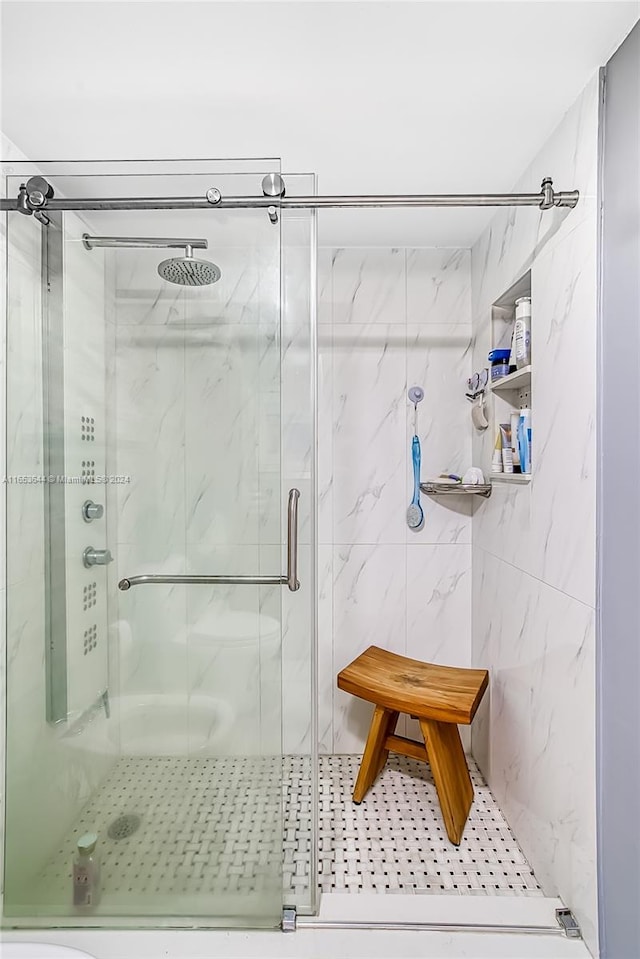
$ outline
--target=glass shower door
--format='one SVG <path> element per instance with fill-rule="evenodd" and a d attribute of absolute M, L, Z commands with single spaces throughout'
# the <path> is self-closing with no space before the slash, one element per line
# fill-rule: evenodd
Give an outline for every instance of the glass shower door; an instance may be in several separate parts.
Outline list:
<path fill-rule="evenodd" d="M 295 576 L 296 495 L 282 469 L 281 230 L 262 210 L 57 213 L 48 226 L 23 217 L 10 218 L 8 241 L 9 316 L 8 473 L 42 476 L 40 483 L 7 485 L 9 528 L 7 771 L 5 922 L 27 922 L 34 916 L 99 925 L 116 916 L 149 925 L 190 918 L 202 925 L 278 925 L 283 906 L 282 601 Z M 148 164 L 108 165 L 97 175 L 39 166 L 61 196 L 194 196 L 214 185 L 226 195 L 258 194 L 261 176 L 278 168 L 269 166 L 232 174 L 168 163 L 155 175 Z M 221 279 L 203 286 L 181 286 L 158 275 L 159 262 L 190 251 L 126 243 L 130 238 L 199 240 L 192 256 L 217 264 Z M 73 862 L 79 837 L 96 833 L 102 880 L 89 904 L 74 903 Z M 9 194 L 22 177 L 9 177 Z"/>

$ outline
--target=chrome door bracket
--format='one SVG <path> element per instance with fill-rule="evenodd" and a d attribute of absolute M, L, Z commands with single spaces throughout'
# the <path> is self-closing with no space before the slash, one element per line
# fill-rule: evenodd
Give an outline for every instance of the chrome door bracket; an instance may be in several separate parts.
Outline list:
<path fill-rule="evenodd" d="M 281 928 L 283 933 L 295 932 L 297 927 L 297 915 L 295 906 L 283 906 Z"/>
<path fill-rule="evenodd" d="M 559 908 L 555 910 L 556 918 L 565 936 L 569 938 L 582 938 L 580 927 L 570 909 L 566 908 Z"/>

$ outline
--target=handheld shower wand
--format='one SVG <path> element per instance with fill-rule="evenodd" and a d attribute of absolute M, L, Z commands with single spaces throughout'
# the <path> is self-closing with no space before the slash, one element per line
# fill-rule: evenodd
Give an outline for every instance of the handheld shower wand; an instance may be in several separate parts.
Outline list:
<path fill-rule="evenodd" d="M 414 434 L 412 440 L 413 486 L 413 498 L 407 510 L 406 517 L 407 524 L 410 529 L 417 530 L 421 528 L 424 522 L 424 513 L 420 503 L 420 482 L 421 460 L 421 450 L 417 424 L 418 418 L 417 407 L 424 397 L 424 391 L 419 387 L 412 387 L 408 392 L 409 399 L 414 405 Z"/>

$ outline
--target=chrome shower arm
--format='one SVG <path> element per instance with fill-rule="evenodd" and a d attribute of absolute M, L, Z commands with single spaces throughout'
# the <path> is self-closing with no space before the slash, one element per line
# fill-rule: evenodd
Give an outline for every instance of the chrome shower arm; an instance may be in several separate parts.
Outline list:
<path fill-rule="evenodd" d="M 102 236 L 94 236 L 84 233 L 82 239 L 85 249 L 90 250 L 97 248 L 145 248 L 208 249 L 208 239 L 146 237 Z"/>

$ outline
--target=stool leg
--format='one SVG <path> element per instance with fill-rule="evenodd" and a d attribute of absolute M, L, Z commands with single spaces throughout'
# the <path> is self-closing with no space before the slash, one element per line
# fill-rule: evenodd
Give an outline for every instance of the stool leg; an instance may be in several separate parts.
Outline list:
<path fill-rule="evenodd" d="M 399 716 L 398 712 L 387 711 L 387 720 L 385 736 L 383 741 L 386 741 L 386 738 L 394 734 Z M 387 761 L 389 753 L 389 749 L 383 748 L 381 753 L 380 760 L 374 779 L 374 781 L 383 769 Z"/>
<path fill-rule="evenodd" d="M 460 844 L 470 808 L 473 800 L 473 789 L 457 725 L 453 723 L 443 723 L 420 718 L 420 724 L 426 747 L 444 821 L 449 840 L 456 845 Z"/>
<path fill-rule="evenodd" d="M 394 715 L 389 711 L 377 705 L 374 711 L 353 794 L 353 801 L 359 804 L 372 784 L 380 768 L 380 763 L 386 738 L 390 715 Z"/>

